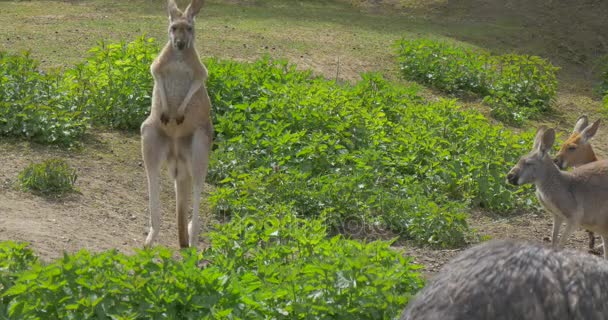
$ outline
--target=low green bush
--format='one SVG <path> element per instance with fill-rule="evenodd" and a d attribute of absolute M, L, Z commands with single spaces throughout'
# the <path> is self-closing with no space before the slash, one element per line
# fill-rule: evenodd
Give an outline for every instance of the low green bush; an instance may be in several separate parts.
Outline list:
<path fill-rule="evenodd" d="M 76 191 L 74 185 L 77 178 L 76 170 L 72 169 L 63 159 L 50 159 L 39 163 L 33 163 L 20 172 L 18 178 L 21 188 L 25 190 L 44 195 L 62 195 L 69 192 Z"/>
<path fill-rule="evenodd" d="M 63 90 L 81 106 L 81 111 L 91 118 L 94 124 L 107 126 L 111 128 L 133 130 L 138 130 L 150 110 L 153 81 L 150 71 L 150 66 L 158 52 L 158 46 L 154 39 L 143 36 L 129 43 L 124 42 L 108 44 L 102 41 L 95 47 L 89 50 L 90 56 L 83 62 L 65 72 L 63 86 Z"/>
<path fill-rule="evenodd" d="M 480 96 L 491 106 L 493 117 L 509 123 L 521 125 L 525 120 L 549 109 L 557 93 L 556 67 L 540 57 L 514 54 L 495 56 L 485 51 L 466 48 L 442 42 L 425 39 L 403 40 L 398 42 L 398 49 L 399 61 L 402 73 L 406 79 L 417 81 L 434 87 L 449 93 L 471 92 Z"/>
<path fill-rule="evenodd" d="M 172 258 L 172 253 L 163 247 L 149 251 L 138 251 L 135 255 L 127 256 L 113 251 L 97 254 L 82 251 L 74 255 L 68 255 L 47 265 L 34 265 L 19 274 L 2 296 L 10 318 L 83 319 L 324 319 L 332 318 L 389 319 L 396 317 L 412 295 L 422 287 L 423 282 L 414 265 L 386 242 L 363 243 L 344 239 L 339 236 L 328 238 L 322 220 L 306 220 L 297 218 L 289 207 L 274 206 L 262 208 L 248 217 L 237 217 L 210 233 L 211 247 L 198 255 L 195 250 L 182 250 L 180 259 Z"/>
<path fill-rule="evenodd" d="M 79 106 L 73 101 L 67 93 L 61 90 L 61 75 L 58 71 L 42 72 L 38 67 L 38 62 L 31 58 L 28 52 L 21 54 L 10 54 L 0 51 L 0 136 L 23 137 L 39 143 L 72 146 L 76 145 L 88 127 L 88 120 L 79 110 Z"/>

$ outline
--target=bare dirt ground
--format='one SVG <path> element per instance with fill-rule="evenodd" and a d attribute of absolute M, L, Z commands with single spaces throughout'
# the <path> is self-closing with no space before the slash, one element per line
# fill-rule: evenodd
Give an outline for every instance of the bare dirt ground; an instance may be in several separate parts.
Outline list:
<path fill-rule="evenodd" d="M 142 246 L 148 229 L 147 190 L 145 174 L 141 159 L 139 135 L 111 132 L 95 132 L 95 137 L 98 141 L 91 141 L 84 150 L 69 152 L 31 146 L 26 143 L 0 143 L 0 163 L 4 164 L 0 169 L 0 240 L 8 240 L 29 242 L 43 260 L 50 260 L 61 256 L 63 251 L 74 252 L 83 249 L 98 251 L 113 249 L 128 253 Z M 78 173 L 77 186 L 80 192 L 61 199 L 46 198 L 20 191 L 16 188 L 19 171 L 31 162 L 41 161 L 51 157 L 65 158 Z M 171 183 L 165 174 L 162 187 L 163 214 L 159 244 L 177 249 L 177 226 L 173 215 L 175 202 Z M 206 217 L 206 212 L 202 211 L 202 216 Z M 203 210 L 207 208 L 205 203 Z"/>
<path fill-rule="evenodd" d="M 83 249 L 94 251 L 113 249 L 128 253 L 142 246 L 148 227 L 147 188 L 141 160 L 139 135 L 126 133 L 94 131 L 82 150 L 65 151 L 33 145 L 19 141 L 0 141 L 0 240 L 28 241 L 41 258 L 47 261 L 61 256 L 64 251 L 73 252 Z M 507 49 L 536 54 L 543 54 L 562 67 L 560 90 L 555 113 L 543 118 L 540 122 L 555 126 L 565 135 L 570 131 L 576 118 L 585 112 L 593 119 L 600 116 L 600 104 L 592 92 L 594 59 L 608 51 L 604 32 L 597 31 L 607 25 L 608 10 L 603 2 L 589 0 L 577 2 L 575 10 L 555 1 L 547 1 L 542 5 L 526 5 L 527 1 L 431 1 L 433 7 L 420 6 L 420 1 L 370 1 L 375 14 L 382 14 L 382 8 L 372 6 L 386 2 L 416 9 L 403 16 L 419 15 L 448 29 L 454 24 L 474 30 L 514 21 L 529 25 L 531 31 L 519 37 L 510 32 L 503 37 L 492 38 L 454 31 L 450 36 L 498 51 Z M 15 187 L 18 174 L 28 163 L 49 158 L 58 157 L 66 159 L 79 173 L 77 184 L 80 192 L 63 199 L 49 199 L 22 192 Z M 479 235 L 492 238 L 511 238 L 546 243 L 551 231 L 551 217 L 540 211 L 523 213 L 508 217 L 499 217 L 486 213 L 472 212 L 469 222 Z M 163 219 L 158 243 L 173 248 L 177 248 L 177 234 L 174 216 L 174 197 L 170 180 L 163 175 Z M 435 272 L 449 259 L 462 250 L 439 250 L 404 245 L 405 253 L 424 266 L 423 273 L 430 274 Z M 334 77 L 336 68 L 331 46 L 326 48 L 328 57 L 313 60 L 320 63 L 313 68 L 329 77 Z M 593 143 L 600 157 L 608 157 L 608 130 L 604 124 Z M 352 77 L 360 67 L 372 63 L 364 57 L 352 56 L 342 60 L 342 70 L 352 70 Z M 587 234 L 580 229 L 567 241 L 567 247 L 587 251 Z M 292 61 L 297 62 L 305 56 L 296 55 Z M 246 6 L 254 6 L 256 1 L 247 1 Z M 265 40 L 260 40 L 260 45 L 266 45 Z"/>

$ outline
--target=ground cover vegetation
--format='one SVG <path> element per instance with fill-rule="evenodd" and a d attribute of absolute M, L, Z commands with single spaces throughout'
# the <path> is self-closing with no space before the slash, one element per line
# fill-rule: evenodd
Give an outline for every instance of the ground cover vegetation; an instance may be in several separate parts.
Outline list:
<path fill-rule="evenodd" d="M 357 233 L 361 235 L 387 233 L 422 244 L 451 247 L 463 245 L 471 234 L 465 219 L 467 211 L 474 206 L 504 213 L 530 205 L 530 195 L 527 189 L 512 190 L 504 182 L 504 171 L 528 146 L 529 134 L 514 134 L 503 127 L 492 125 L 478 112 L 462 109 L 453 101 L 426 102 L 417 93 L 416 87 L 397 85 L 376 74 L 364 74 L 357 84 L 340 84 L 297 69 L 285 61 L 264 58 L 254 63 L 241 63 L 211 59 L 204 61 L 211 72 L 207 85 L 213 102 L 216 142 L 208 181 L 218 187 L 210 197 L 214 213 L 228 216 L 245 215 L 269 204 L 289 204 L 300 216 L 324 218 L 333 232 Z M 66 96 L 75 103 L 75 111 L 84 127 L 91 125 L 136 130 L 148 111 L 152 80 L 147 66 L 158 48 L 153 40 L 142 37 L 132 43 L 102 44 L 91 50 L 91 56 L 83 63 L 62 73 L 53 73 L 52 95 Z M 6 70 L 23 69 L 34 77 L 42 76 L 27 55 L 4 55 L 18 64 Z M 56 110 L 49 107 L 48 121 L 36 123 L 40 132 L 55 127 L 65 119 L 51 117 Z M 14 113 L 20 112 L 9 103 L 5 111 L 22 127 L 28 122 Z M 79 141 L 77 135 L 66 135 L 70 145 Z M 34 136 L 20 132 L 9 132 L 37 141 Z M 23 68 L 18 61 L 24 62 L 28 68 Z"/>

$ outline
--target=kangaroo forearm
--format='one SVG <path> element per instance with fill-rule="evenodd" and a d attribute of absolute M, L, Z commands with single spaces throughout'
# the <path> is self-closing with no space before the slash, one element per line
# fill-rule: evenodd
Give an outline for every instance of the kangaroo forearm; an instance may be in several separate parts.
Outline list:
<path fill-rule="evenodd" d="M 202 81 L 198 80 L 195 80 L 190 87 L 186 96 L 183 101 L 178 110 L 178 114 L 183 114 L 185 111 L 185 109 L 189 103 L 194 94 L 202 87 Z"/>
<path fill-rule="evenodd" d="M 157 88 L 159 93 L 161 112 L 166 112 L 168 111 L 168 107 L 167 98 L 163 81 L 160 78 L 156 80 L 157 84 Z"/>

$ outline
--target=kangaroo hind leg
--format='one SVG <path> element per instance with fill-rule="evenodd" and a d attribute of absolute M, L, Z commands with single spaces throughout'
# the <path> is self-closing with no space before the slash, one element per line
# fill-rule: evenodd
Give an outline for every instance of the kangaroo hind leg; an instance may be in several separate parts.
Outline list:
<path fill-rule="evenodd" d="M 190 163 L 192 168 L 191 172 L 192 174 L 193 187 L 192 191 L 193 197 L 193 208 L 192 219 L 189 226 L 190 246 L 192 247 L 196 247 L 200 231 L 199 215 L 200 199 L 207 173 L 209 161 L 209 156 L 211 148 L 212 138 L 211 130 L 203 128 L 199 128 L 194 133 L 191 140 L 191 159 Z"/>
<path fill-rule="evenodd" d="M 160 173 L 162 164 L 166 159 L 169 149 L 169 140 L 160 131 L 157 127 L 144 123 L 141 129 L 142 141 L 142 152 L 148 184 L 149 198 L 150 229 L 145 242 L 144 247 L 149 248 L 156 238 L 159 232 L 161 215 L 160 208 Z"/>
<path fill-rule="evenodd" d="M 192 180 L 189 171 L 190 171 L 183 163 L 178 161 L 176 165 L 178 173 L 175 177 L 176 208 L 176 215 L 178 227 L 178 231 L 179 243 L 181 248 L 186 248 L 189 246 L 188 223 L 188 215 L 190 198 L 192 187 Z M 186 172 L 179 172 L 184 171 Z"/>

